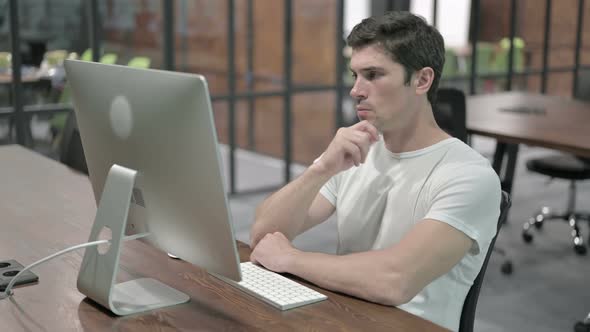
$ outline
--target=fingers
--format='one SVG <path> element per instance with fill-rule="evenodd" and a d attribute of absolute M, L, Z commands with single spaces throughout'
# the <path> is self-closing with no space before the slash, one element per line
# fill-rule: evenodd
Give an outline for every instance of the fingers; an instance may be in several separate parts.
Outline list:
<path fill-rule="evenodd" d="M 359 148 L 361 153 L 361 163 L 364 163 L 368 154 L 370 147 L 372 143 L 372 139 L 370 134 L 366 132 L 359 131 L 355 131 L 354 133 L 353 131 L 354 137 L 353 139 L 355 143 Z"/>
<path fill-rule="evenodd" d="M 368 133 L 357 131 L 348 130 L 346 129 L 338 131 L 338 138 L 334 142 L 343 155 L 347 161 L 351 162 L 347 168 L 353 165 L 358 166 L 365 161 L 365 159 L 370 147 L 370 137 Z"/>
<path fill-rule="evenodd" d="M 349 130 L 341 134 L 344 142 L 351 143 L 354 147 L 348 144 L 344 143 L 343 147 L 347 153 L 349 153 L 352 158 L 353 156 L 354 164 L 358 167 L 360 163 L 364 163 L 368 154 L 370 147 L 372 143 L 372 138 L 370 134 L 366 132 L 357 130 Z"/>
<path fill-rule="evenodd" d="M 359 130 L 365 132 L 369 134 L 371 139 L 371 142 L 375 142 L 379 140 L 379 135 L 378 131 L 375 126 L 370 123 L 369 121 L 365 120 L 364 120 L 350 127 L 352 129 Z"/>
<path fill-rule="evenodd" d="M 359 166 L 364 163 L 369 152 L 371 144 L 379 140 L 378 130 L 372 124 L 367 121 L 363 121 L 352 126 L 338 129 L 336 135 L 325 152 L 319 160 L 323 165 L 323 169 L 331 171 L 336 174 L 353 166 Z"/>
<path fill-rule="evenodd" d="M 344 141 L 342 146 L 344 150 L 345 154 L 351 158 L 355 166 L 359 166 L 363 160 L 363 156 L 360 147 L 356 144 L 351 141 Z"/>
<path fill-rule="evenodd" d="M 254 264 L 256 264 L 261 265 L 258 259 L 258 255 L 261 249 L 260 248 L 260 247 L 264 247 L 264 242 L 268 240 L 268 237 L 272 234 L 268 233 L 262 237 L 252 251 L 250 255 L 250 261 Z M 258 245 L 261 244 L 261 246 Z"/>
<path fill-rule="evenodd" d="M 268 233 L 263 237 L 259 243 L 250 254 L 250 260 L 252 263 L 267 267 L 272 270 L 281 269 L 280 265 L 276 265 L 277 259 L 287 254 L 290 246 L 291 248 L 290 242 L 284 234 L 280 232 L 275 232 L 273 233 Z"/>

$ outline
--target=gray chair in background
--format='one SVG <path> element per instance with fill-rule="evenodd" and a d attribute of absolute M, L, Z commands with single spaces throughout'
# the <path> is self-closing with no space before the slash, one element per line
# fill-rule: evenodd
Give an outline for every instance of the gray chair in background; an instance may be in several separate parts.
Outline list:
<path fill-rule="evenodd" d="M 527 244 L 533 241 L 533 235 L 531 232 L 534 228 L 541 229 L 545 221 L 554 220 L 562 221 L 568 223 L 572 229 L 571 235 L 576 253 L 583 255 L 588 251 L 580 232 L 579 221 L 590 221 L 590 214 L 576 210 L 576 182 L 590 179 L 590 160 L 578 157 L 568 154 L 557 154 L 555 155 L 545 156 L 528 160 L 525 165 L 529 171 L 548 176 L 554 179 L 561 179 L 569 181 L 569 191 L 567 201 L 567 206 L 564 212 L 558 213 L 552 212 L 550 208 L 545 206 L 543 207 L 523 225 L 523 231 L 522 235 L 523 239 Z"/>
<path fill-rule="evenodd" d="M 556 153 L 554 154 L 531 159 L 526 162 L 526 166 L 529 171 L 547 176 L 553 179 L 560 179 L 569 181 L 569 190 L 566 209 L 561 213 L 555 213 L 547 206 L 541 207 L 539 211 L 532 216 L 528 221 L 524 223 L 522 235 L 524 242 L 529 243 L 533 241 L 533 235 L 531 232 L 534 228 L 541 229 L 545 221 L 553 220 L 562 221 L 568 223 L 572 229 L 571 234 L 575 252 L 581 255 L 586 254 L 587 248 L 580 233 L 579 222 L 582 221 L 590 222 L 590 213 L 586 212 L 581 212 L 576 210 L 576 182 L 590 179 L 590 159 L 563 153 Z M 580 72 L 577 91 L 575 91 L 575 98 L 590 103 L 590 70 L 584 70 Z"/>

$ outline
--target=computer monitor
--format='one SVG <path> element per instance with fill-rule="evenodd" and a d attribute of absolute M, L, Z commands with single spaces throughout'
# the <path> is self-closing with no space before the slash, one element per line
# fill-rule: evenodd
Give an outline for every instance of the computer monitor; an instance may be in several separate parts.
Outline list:
<path fill-rule="evenodd" d="M 160 249 L 214 273 L 237 281 L 241 279 L 238 256 L 222 174 L 221 161 L 209 94 L 205 78 L 200 75 L 70 60 L 65 60 L 65 68 L 73 99 L 73 103 L 94 194 L 98 205 L 111 168 L 115 165 L 137 171 L 132 189 L 125 234 L 148 232 L 149 236 L 141 239 Z M 99 273 L 101 269 L 95 268 L 93 273 Z"/>

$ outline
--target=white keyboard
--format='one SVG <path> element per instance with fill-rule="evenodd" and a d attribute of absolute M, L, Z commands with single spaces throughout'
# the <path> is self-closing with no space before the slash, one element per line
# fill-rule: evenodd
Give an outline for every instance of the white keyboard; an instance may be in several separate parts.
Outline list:
<path fill-rule="evenodd" d="M 236 282 L 222 277 L 222 279 L 251 295 L 281 310 L 286 310 L 317 302 L 327 299 L 327 296 L 276 273 L 265 269 L 250 262 L 244 262 L 240 264 L 242 276 L 242 281 Z"/>

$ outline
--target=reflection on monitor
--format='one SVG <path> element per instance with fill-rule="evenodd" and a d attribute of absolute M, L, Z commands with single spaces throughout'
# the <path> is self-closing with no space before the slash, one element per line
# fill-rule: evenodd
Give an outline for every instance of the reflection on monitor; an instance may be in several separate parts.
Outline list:
<path fill-rule="evenodd" d="M 97 217 L 108 221 L 103 226 L 107 227 L 113 218 L 110 214 L 124 215 L 128 205 L 125 234 L 150 233 L 143 240 L 163 250 L 214 273 L 239 281 L 241 277 L 237 252 L 226 195 L 224 190 L 220 157 L 208 89 L 204 76 L 166 71 L 133 68 L 89 62 L 67 60 L 65 64 L 67 78 L 71 85 L 74 106 L 93 190 L 98 206 Z M 110 296 L 103 305 L 116 307 L 117 315 L 138 312 L 138 308 L 124 309 L 134 304 L 125 303 L 125 293 L 144 286 L 135 284 L 127 289 L 120 287 L 116 296 Z M 85 257 L 82 269 L 91 269 L 93 274 L 101 272 L 96 261 L 105 258 L 98 255 L 90 260 Z M 103 264 L 118 264 L 118 253 L 114 253 L 114 259 Z M 130 201 L 122 202 L 119 197 L 130 197 Z M 104 185 L 110 181 L 110 189 Z M 92 284 L 91 288 L 101 286 Z"/>

